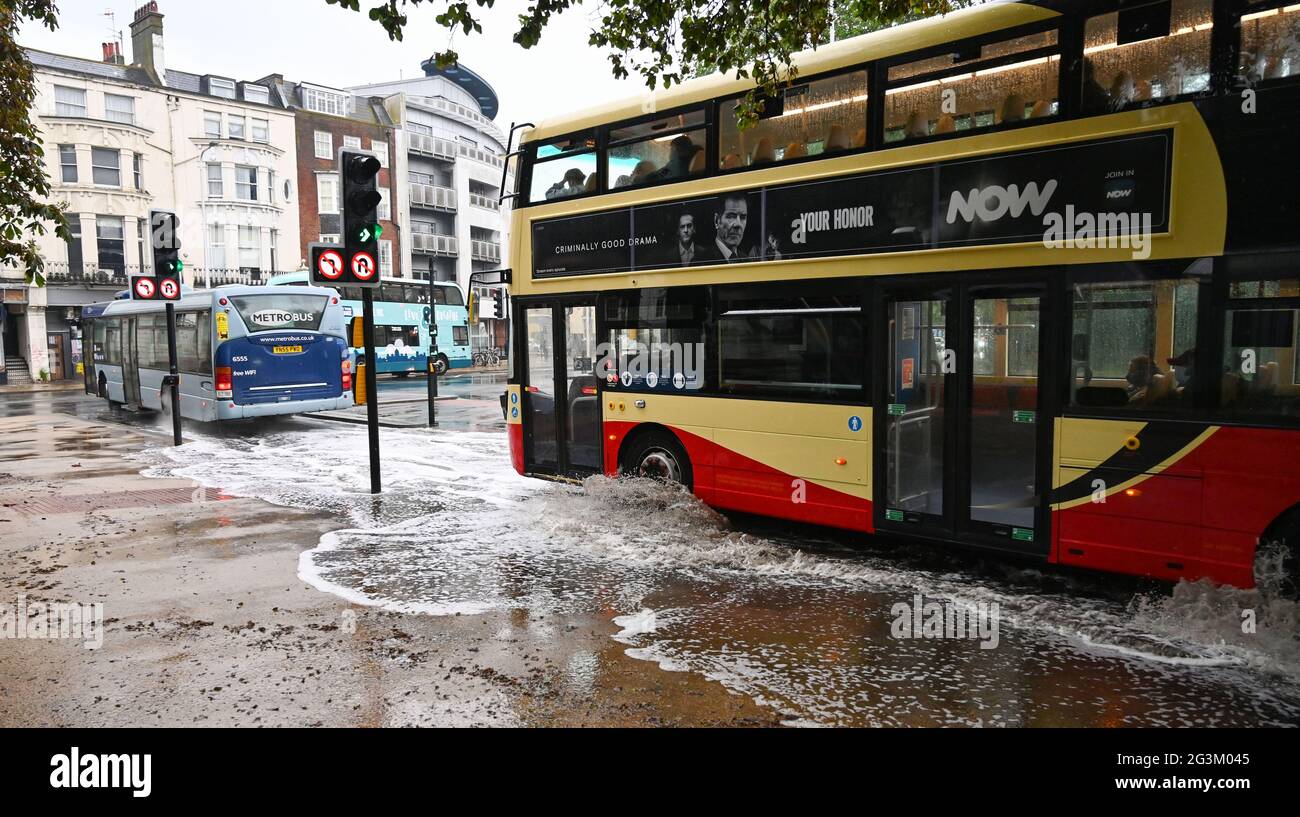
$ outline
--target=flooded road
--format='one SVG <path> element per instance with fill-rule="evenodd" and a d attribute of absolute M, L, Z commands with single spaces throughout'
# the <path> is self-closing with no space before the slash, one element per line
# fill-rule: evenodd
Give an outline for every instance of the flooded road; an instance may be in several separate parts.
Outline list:
<path fill-rule="evenodd" d="M 298 576 L 324 592 L 397 613 L 436 617 L 504 612 L 528 621 L 592 615 L 613 622 L 611 638 L 632 657 L 715 682 L 768 708 L 786 723 L 805 725 L 1300 725 L 1300 656 L 1296 605 L 1263 594 L 1194 584 L 1154 588 L 1111 576 L 1078 576 L 940 551 L 862 542 L 862 538 L 811 529 L 792 531 L 757 520 L 724 518 L 683 493 L 655 483 L 592 478 L 579 487 L 524 479 L 511 471 L 499 414 L 480 394 L 474 420 L 433 429 L 382 429 L 385 495 L 376 500 L 368 495 L 365 427 L 272 425 L 251 436 L 201 430 L 178 450 L 160 445 L 139 455 L 151 475 L 180 477 L 288 507 L 332 513 L 340 526 L 300 557 Z M 956 638 L 902 625 L 928 620 L 931 607 L 952 618 L 971 612 L 972 631 Z M 599 665 L 570 668 L 573 677 L 597 687 L 608 682 Z M 1256 620 L 1256 632 L 1242 633 L 1243 610 Z"/>

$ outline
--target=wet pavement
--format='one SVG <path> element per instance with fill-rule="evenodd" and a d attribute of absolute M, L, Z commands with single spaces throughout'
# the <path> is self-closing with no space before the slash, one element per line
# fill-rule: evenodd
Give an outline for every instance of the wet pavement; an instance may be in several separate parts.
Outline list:
<path fill-rule="evenodd" d="M 509 467 L 499 405 L 500 377 L 480 376 L 444 381 L 442 392 L 456 397 L 437 428 L 386 428 L 381 431 L 385 495 L 369 497 L 365 427 L 294 417 L 251 427 L 187 427 L 188 444 L 174 449 L 159 440 L 114 447 L 115 468 L 211 489 L 259 511 L 256 538 L 275 547 L 263 557 L 295 578 L 295 604 L 328 610 L 316 624 L 343 609 L 357 609 L 370 629 L 394 628 L 358 658 L 356 648 L 317 636 L 295 648 L 345 674 L 393 648 L 378 664 L 416 687 L 420 705 L 376 718 L 378 722 L 445 722 L 435 703 L 439 694 L 457 699 L 455 723 L 716 723 L 826 725 L 1300 725 L 1300 609 L 1268 589 L 1241 591 L 1187 583 L 1172 587 L 880 542 L 845 534 L 717 514 L 686 495 L 655 483 L 594 478 L 574 486 L 520 478 Z M 90 398 L 38 396 L 25 406 L 0 397 L 0 417 L 43 411 L 149 429 L 146 419 L 110 417 Z M 933 614 L 956 621 L 966 614 L 970 633 L 946 633 Z M 380 391 L 423 395 L 423 381 L 399 382 Z M 1255 623 L 1254 632 L 1242 632 L 1245 610 Z M 396 681 L 381 683 L 391 700 Z M 463 671 L 445 672 L 448 659 Z"/>

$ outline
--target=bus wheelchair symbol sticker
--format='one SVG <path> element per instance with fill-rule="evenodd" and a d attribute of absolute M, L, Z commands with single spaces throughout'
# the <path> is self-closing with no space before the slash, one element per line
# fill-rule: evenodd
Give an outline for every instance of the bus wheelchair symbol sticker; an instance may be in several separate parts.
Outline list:
<path fill-rule="evenodd" d="M 852 415 L 848 421 L 848 427 L 850 431 L 855 433 L 861 431 L 863 424 L 861 417 L 857 415 Z"/>

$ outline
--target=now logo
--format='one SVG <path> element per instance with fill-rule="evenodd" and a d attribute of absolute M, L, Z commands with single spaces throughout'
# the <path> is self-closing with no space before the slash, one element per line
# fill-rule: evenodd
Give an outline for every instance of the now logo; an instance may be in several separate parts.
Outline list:
<path fill-rule="evenodd" d="M 986 222 L 996 221 L 1008 214 L 1017 219 L 1028 209 L 1034 216 L 1042 215 L 1057 187 L 1057 180 L 1051 178 L 1040 188 L 1037 182 L 1030 182 L 1022 187 L 1016 184 L 1006 186 L 994 185 L 970 190 L 969 194 L 963 195 L 961 191 L 952 191 L 946 220 L 949 225 L 955 223 L 958 217 L 969 223 L 977 218 Z"/>

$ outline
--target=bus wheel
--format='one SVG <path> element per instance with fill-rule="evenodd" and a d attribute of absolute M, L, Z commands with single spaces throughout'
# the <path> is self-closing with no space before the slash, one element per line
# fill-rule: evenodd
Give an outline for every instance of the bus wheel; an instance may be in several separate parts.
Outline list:
<path fill-rule="evenodd" d="M 678 440 L 666 431 L 652 431 L 634 439 L 625 452 L 623 471 L 632 475 L 681 484 L 689 490 L 694 482 L 689 458 Z"/>
<path fill-rule="evenodd" d="M 1257 588 L 1275 588 L 1280 595 L 1289 599 L 1300 599 L 1300 505 L 1286 512 L 1273 523 L 1260 538 L 1255 561 L 1255 578 Z"/>
<path fill-rule="evenodd" d="M 411 372 L 407 371 L 400 372 L 396 372 L 395 375 L 398 379 L 405 379 L 410 376 Z"/>
<path fill-rule="evenodd" d="M 435 358 L 434 365 L 436 376 L 441 377 L 445 375 L 449 369 L 449 362 L 445 355 L 440 354 Z"/>

